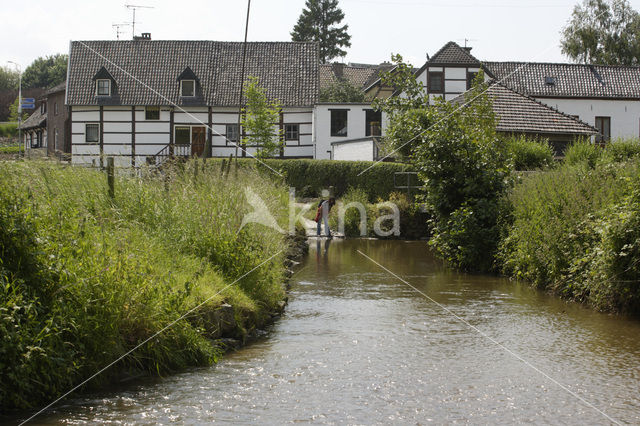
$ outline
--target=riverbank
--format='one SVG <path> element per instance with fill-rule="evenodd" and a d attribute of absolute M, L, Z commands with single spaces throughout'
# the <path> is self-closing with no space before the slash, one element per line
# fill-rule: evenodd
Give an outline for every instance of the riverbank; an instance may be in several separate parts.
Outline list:
<path fill-rule="evenodd" d="M 117 176 L 114 197 L 110 197 L 105 174 L 95 170 L 67 167 L 45 162 L 5 162 L 0 169 L 0 306 L 0 332 L 4 337 L 0 343 L 0 405 L 3 411 L 28 408 L 48 403 L 135 347 L 135 351 L 85 385 L 86 390 L 141 374 L 167 374 L 189 366 L 210 365 L 219 359 L 224 346 L 241 342 L 282 312 L 286 303 L 285 284 L 298 249 L 281 233 L 258 224 L 242 225 L 243 215 L 252 211 L 244 196 L 247 187 L 260 196 L 279 225 L 286 230 L 288 217 L 288 190 L 246 167 L 235 176 L 220 177 L 219 169 L 194 161 L 166 171 L 163 176 Z"/>

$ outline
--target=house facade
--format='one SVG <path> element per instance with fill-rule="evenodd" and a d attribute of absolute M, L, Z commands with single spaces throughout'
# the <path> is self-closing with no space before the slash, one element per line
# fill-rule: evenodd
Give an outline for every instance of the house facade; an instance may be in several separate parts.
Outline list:
<path fill-rule="evenodd" d="M 257 147 L 243 145 L 244 130 L 238 131 L 239 97 L 243 79 L 237 68 L 243 58 L 243 43 L 206 41 L 155 41 L 145 39 L 129 41 L 71 41 L 66 102 L 70 114 L 72 163 L 86 165 L 102 165 L 104 156 L 113 156 L 117 166 L 124 167 L 161 162 L 170 155 L 226 156 L 231 155 L 243 157 L 255 154 Z M 245 76 L 256 76 L 270 99 L 277 99 L 282 106 L 279 122 L 273 124 L 282 131 L 283 147 L 280 153 L 281 158 L 314 158 L 313 111 L 318 92 L 318 46 L 313 43 L 271 42 L 247 43 Z"/>
<path fill-rule="evenodd" d="M 68 109 L 65 105 L 66 81 L 47 91 L 46 97 L 47 123 L 46 121 L 47 137 L 48 141 L 47 146 L 47 152 L 49 156 L 58 156 L 70 153 L 70 124 L 68 114 Z"/>

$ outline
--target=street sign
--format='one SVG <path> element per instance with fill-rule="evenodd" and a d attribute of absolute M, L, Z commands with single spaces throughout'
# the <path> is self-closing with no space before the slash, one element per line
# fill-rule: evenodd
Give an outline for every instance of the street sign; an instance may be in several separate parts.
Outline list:
<path fill-rule="evenodd" d="M 24 109 L 35 109 L 35 104 L 31 103 L 23 103 L 22 105 L 21 103 L 21 108 Z"/>
<path fill-rule="evenodd" d="M 35 102 L 35 98 L 22 98 L 22 103 L 25 104 L 34 104 Z"/>

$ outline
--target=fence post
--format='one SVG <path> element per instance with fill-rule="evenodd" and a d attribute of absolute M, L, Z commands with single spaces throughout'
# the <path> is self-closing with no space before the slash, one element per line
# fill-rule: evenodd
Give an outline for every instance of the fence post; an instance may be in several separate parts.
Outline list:
<path fill-rule="evenodd" d="M 115 198 L 115 187 L 114 164 L 114 158 L 112 157 L 108 157 L 107 160 L 107 171 L 108 191 L 109 197 L 113 199 Z"/>
<path fill-rule="evenodd" d="M 224 176 L 226 161 L 225 159 L 222 159 L 221 172 L 220 176 L 222 177 Z"/>
<path fill-rule="evenodd" d="M 227 178 L 228 178 L 231 168 L 233 158 L 233 154 L 230 154 L 227 167 L 226 174 Z"/>

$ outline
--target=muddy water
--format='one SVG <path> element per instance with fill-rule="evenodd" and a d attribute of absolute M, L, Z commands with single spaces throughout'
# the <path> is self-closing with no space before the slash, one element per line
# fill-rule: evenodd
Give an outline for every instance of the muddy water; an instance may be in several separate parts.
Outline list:
<path fill-rule="evenodd" d="M 473 423 L 510 424 L 517 423 L 608 424 L 608 417 L 623 423 L 640 423 L 640 321 L 604 315 L 556 299 L 496 277 L 464 275 L 445 270 L 429 253 L 423 242 L 354 241 L 312 242 L 310 255 L 294 277 L 287 314 L 257 342 L 226 357 L 215 367 L 190 371 L 162 379 L 141 381 L 126 388 L 78 398 L 37 419 L 37 423 L 78 422 L 168 423 L 251 422 L 275 424 L 294 422 L 343 423 Z M 465 323 L 367 260 L 357 250 L 369 255 L 470 324 Z M 529 365 L 502 348 L 499 343 L 527 361 Z"/>

